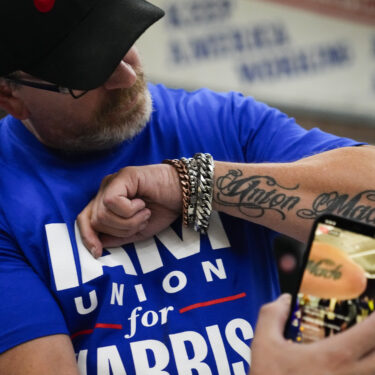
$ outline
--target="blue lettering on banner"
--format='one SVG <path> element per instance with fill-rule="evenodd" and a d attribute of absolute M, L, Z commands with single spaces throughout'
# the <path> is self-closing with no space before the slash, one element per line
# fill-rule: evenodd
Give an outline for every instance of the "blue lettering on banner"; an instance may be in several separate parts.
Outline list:
<path fill-rule="evenodd" d="M 169 44 L 170 53 L 172 62 L 177 65 L 184 64 L 190 64 L 195 61 L 201 62 L 205 60 L 216 59 L 220 57 L 231 57 L 235 54 L 241 54 L 248 51 L 264 49 L 288 45 L 291 41 L 285 26 L 279 23 L 268 23 L 254 26 L 250 28 L 231 28 L 222 32 L 208 33 L 202 36 L 191 38 L 187 40 L 172 40 Z"/>
<path fill-rule="evenodd" d="M 308 48 L 290 51 L 286 54 L 283 54 L 276 57 L 265 58 L 255 62 L 241 64 L 238 68 L 240 79 L 248 82 L 267 81 L 271 81 L 286 77 L 297 76 L 312 74 L 329 69 L 337 68 L 348 65 L 353 59 L 349 45 L 342 42 L 334 44 L 317 46 L 308 49 Z"/>
<path fill-rule="evenodd" d="M 221 22 L 231 16 L 234 1 L 228 0 L 196 0 L 190 1 L 177 1 L 172 3 L 166 10 L 166 22 L 168 26 L 178 28 L 202 25 L 206 26 L 213 23 Z"/>

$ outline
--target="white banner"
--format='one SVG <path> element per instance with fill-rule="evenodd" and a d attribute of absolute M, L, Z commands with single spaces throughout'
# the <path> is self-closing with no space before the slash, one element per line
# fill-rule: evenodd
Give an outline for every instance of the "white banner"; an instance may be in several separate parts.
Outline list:
<path fill-rule="evenodd" d="M 334 114 L 355 116 L 375 120 L 375 29 L 373 25 L 375 18 L 375 0 L 277 0 L 272 1 L 260 0 L 155 0 L 154 3 L 166 10 L 166 16 L 143 35 L 138 43 L 149 79 L 154 82 L 160 82 L 170 86 L 192 89 L 206 87 L 221 91 L 236 90 L 273 104 Z M 358 6 L 354 12 L 356 1 Z"/>

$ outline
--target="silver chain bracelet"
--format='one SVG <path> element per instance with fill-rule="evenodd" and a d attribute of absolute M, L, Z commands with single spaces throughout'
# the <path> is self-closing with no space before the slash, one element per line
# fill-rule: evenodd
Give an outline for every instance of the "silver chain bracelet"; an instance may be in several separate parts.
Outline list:
<path fill-rule="evenodd" d="M 196 153 L 193 158 L 185 158 L 169 160 L 168 159 L 163 162 L 173 165 L 179 173 L 179 177 L 183 192 L 183 217 L 185 226 L 192 226 L 194 230 L 204 234 L 208 231 L 209 221 L 212 210 L 213 184 L 214 172 L 214 164 L 212 156 L 207 153 Z M 188 177 L 189 189 L 184 189 L 184 182 Z M 187 171 L 182 173 L 182 170 Z"/>
<path fill-rule="evenodd" d="M 196 199 L 194 221 L 194 230 L 202 233 L 206 233 L 208 229 L 210 216 L 212 211 L 213 184 L 214 168 L 213 158 L 210 154 L 196 153 L 193 158 L 196 162 L 198 171 L 197 175 L 196 192 Z"/>

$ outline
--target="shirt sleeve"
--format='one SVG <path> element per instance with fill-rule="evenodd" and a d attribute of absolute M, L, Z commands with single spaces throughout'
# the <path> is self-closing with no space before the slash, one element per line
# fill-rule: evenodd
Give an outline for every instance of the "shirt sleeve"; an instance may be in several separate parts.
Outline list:
<path fill-rule="evenodd" d="M 237 92 L 216 93 L 208 89 L 202 89 L 192 92 L 167 89 L 163 86 L 152 87 L 154 105 L 156 109 L 153 113 L 161 129 L 160 133 L 170 135 L 163 138 L 153 129 L 155 135 L 158 139 L 158 148 L 167 150 L 171 148 L 170 144 L 176 145 L 174 156 L 188 156 L 195 152 L 210 152 L 216 160 L 223 160 L 250 163 L 275 162 L 290 162 L 319 153 L 341 147 L 355 146 L 363 143 L 324 132 L 317 128 L 307 130 L 296 123 L 295 119 L 276 109 L 249 96 L 245 96 Z M 168 111 L 162 110 L 168 102 Z"/>
<path fill-rule="evenodd" d="M 56 334 L 69 334 L 64 318 L 57 303 L 45 285 L 34 271 L 23 255 L 17 248 L 17 246 L 10 237 L 4 230 L 0 219 L 0 333 L 0 353 L 20 344 L 41 337 Z"/>
<path fill-rule="evenodd" d="M 253 98 L 245 98 L 235 95 L 234 100 L 236 104 L 233 106 L 237 112 L 237 117 L 239 120 L 239 138 L 245 152 L 247 162 L 290 162 L 319 153 L 337 148 L 343 147 L 356 146 L 364 144 L 351 139 L 338 136 L 324 132 L 317 128 L 306 130 L 296 123 L 295 119 L 263 103 L 255 101 Z"/>

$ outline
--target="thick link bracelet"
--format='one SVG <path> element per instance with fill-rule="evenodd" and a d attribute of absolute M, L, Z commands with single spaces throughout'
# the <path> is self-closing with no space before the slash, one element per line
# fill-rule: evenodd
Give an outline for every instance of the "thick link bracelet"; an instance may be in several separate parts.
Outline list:
<path fill-rule="evenodd" d="M 195 154 L 193 159 L 197 162 L 198 172 L 197 180 L 196 197 L 196 208 L 194 218 L 194 230 L 202 233 L 206 233 L 208 229 L 209 223 L 209 219 L 211 214 L 212 208 L 213 184 L 214 167 L 212 155 L 208 154 L 198 153 L 200 154 Z"/>
<path fill-rule="evenodd" d="M 162 162 L 164 163 L 172 165 L 177 171 L 179 178 L 181 186 L 182 191 L 183 209 L 183 224 L 188 227 L 188 208 L 191 194 L 190 181 L 186 165 L 180 160 L 176 159 L 166 159 Z"/>
<path fill-rule="evenodd" d="M 188 159 L 184 157 L 180 159 L 185 165 L 187 169 L 190 182 L 190 195 L 188 203 L 187 217 L 188 225 L 193 225 L 196 209 L 197 197 L 196 199 L 197 191 L 198 173 L 198 169 L 196 161 L 192 158 Z"/>
<path fill-rule="evenodd" d="M 167 163 L 175 167 L 178 173 L 182 189 L 183 197 L 183 222 L 185 226 L 192 226 L 194 230 L 203 233 L 207 232 L 209 224 L 209 220 L 212 210 L 213 183 L 214 169 L 214 165 L 212 155 L 205 153 L 196 153 L 193 158 L 169 159 L 164 160 L 163 163 Z"/>

